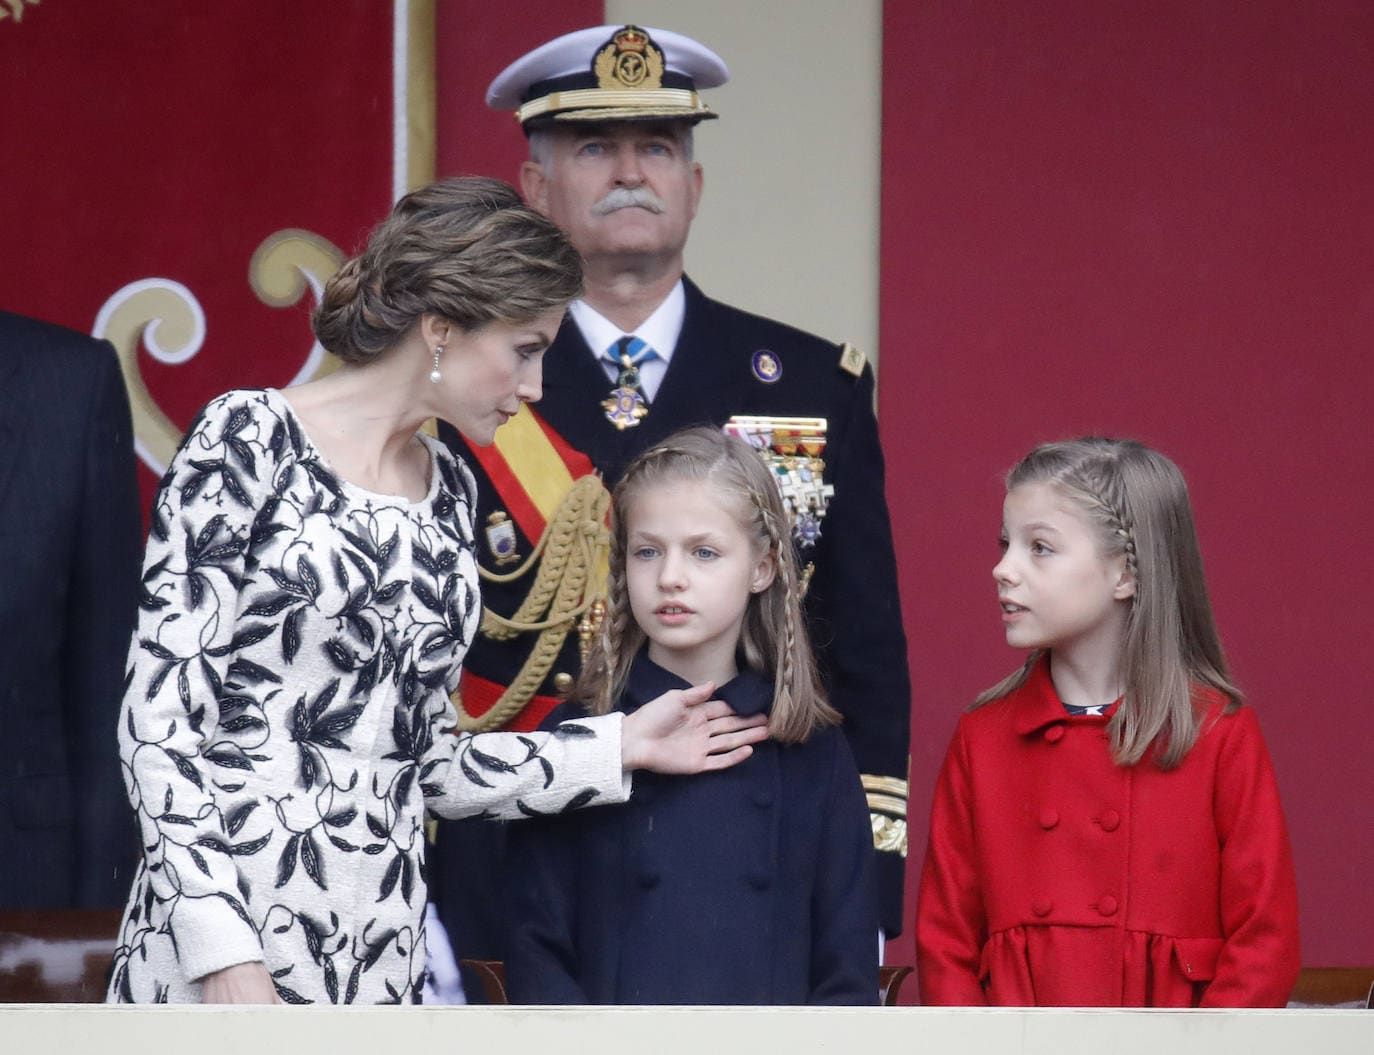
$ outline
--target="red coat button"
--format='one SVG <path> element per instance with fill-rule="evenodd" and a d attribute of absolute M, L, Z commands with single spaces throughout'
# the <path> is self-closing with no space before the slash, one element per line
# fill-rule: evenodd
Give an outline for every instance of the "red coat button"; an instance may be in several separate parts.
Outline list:
<path fill-rule="evenodd" d="M 1055 744 L 1061 741 L 1065 734 L 1064 726 L 1060 725 L 1052 725 L 1044 732 L 1044 738 L 1048 743 Z"/>
<path fill-rule="evenodd" d="M 1044 917 L 1049 915 L 1053 908 L 1053 904 L 1049 899 L 1043 898 L 1038 898 L 1032 902 L 1031 908 L 1033 913 L 1039 917 Z"/>
<path fill-rule="evenodd" d="M 1101 898 L 1097 904 L 1097 908 L 1100 914 L 1104 916 L 1111 916 L 1115 914 L 1119 906 L 1117 899 L 1110 895 L 1106 895 Z"/>
<path fill-rule="evenodd" d="M 1046 830 L 1052 829 L 1059 823 L 1059 814 L 1054 809 L 1044 809 L 1039 816 L 1039 823 L 1042 828 Z"/>
<path fill-rule="evenodd" d="M 1107 832 L 1115 831 L 1119 827 L 1121 820 L 1121 816 L 1117 811 L 1109 809 L 1102 813 L 1099 819 L 1100 824 L 1103 830 Z"/>

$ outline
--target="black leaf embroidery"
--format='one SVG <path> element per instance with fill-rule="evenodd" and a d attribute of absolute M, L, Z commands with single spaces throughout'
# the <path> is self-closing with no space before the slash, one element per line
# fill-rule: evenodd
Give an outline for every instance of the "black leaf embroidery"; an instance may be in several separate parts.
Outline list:
<path fill-rule="evenodd" d="M 570 811 L 584 807 L 599 795 L 599 791 L 595 788 L 588 787 L 582 790 L 575 795 L 562 807 L 562 811 Z"/>
<path fill-rule="evenodd" d="M 300 838 L 298 834 L 292 836 L 287 842 L 278 859 L 278 865 L 275 886 L 280 888 L 286 885 L 294 874 L 297 861 Z"/>
<path fill-rule="evenodd" d="M 283 622 L 281 631 L 282 653 L 283 659 L 289 664 L 294 660 L 301 642 L 301 625 L 304 619 L 305 607 L 301 606 L 293 610 Z"/>
<path fill-rule="evenodd" d="M 300 844 L 301 862 L 307 874 L 322 890 L 327 888 L 325 877 L 325 865 L 312 833 L 306 833 Z"/>
<path fill-rule="evenodd" d="M 501 758 L 481 751 L 475 745 L 475 741 L 469 741 L 469 754 L 482 768 L 495 772 L 516 773 L 515 767 Z"/>
<path fill-rule="evenodd" d="M 268 669 L 241 657 L 237 657 L 231 664 L 227 672 L 227 677 L 232 680 L 237 680 L 248 683 L 270 682 L 280 684 L 282 680 L 280 676 Z"/>
<path fill-rule="evenodd" d="M 212 747 L 202 754 L 210 762 L 221 767 L 252 771 L 254 768 L 251 762 L 237 749 L 233 748 L 229 745 Z"/>
<path fill-rule="evenodd" d="M 267 845 L 273 833 L 269 833 L 257 839 L 231 845 L 230 852 L 237 856 L 250 856 L 257 853 Z"/>
<path fill-rule="evenodd" d="M 165 660 L 173 660 L 177 659 L 174 653 L 159 643 L 149 639 L 145 638 L 140 640 L 140 647 L 160 659 Z"/>
<path fill-rule="evenodd" d="M 269 617 L 277 614 L 297 600 L 296 594 L 286 591 L 280 591 L 273 594 L 265 595 L 261 597 L 252 605 L 245 609 L 245 615 Z"/>
<path fill-rule="evenodd" d="M 403 853 L 397 853 L 388 867 L 380 884 L 378 902 L 383 901 L 391 895 L 401 874 L 402 863 L 405 858 Z"/>
<path fill-rule="evenodd" d="M 192 783 L 199 789 L 204 790 L 203 781 L 196 767 L 184 756 L 169 749 L 164 749 L 166 754 L 174 763 L 178 771 L 184 778 Z"/>
<path fill-rule="evenodd" d="M 332 827 L 339 828 L 345 827 L 352 823 L 357 815 L 357 809 L 353 805 L 329 815 L 324 818 L 326 824 Z"/>
<path fill-rule="evenodd" d="M 251 800 L 237 806 L 226 815 L 226 830 L 231 837 L 240 831 L 250 815 L 259 805 L 258 800 Z"/>
<path fill-rule="evenodd" d="M 309 597 L 313 601 L 318 598 L 320 586 L 319 574 L 309 559 L 305 554 L 300 554 L 297 563 L 297 574 Z"/>
<path fill-rule="evenodd" d="M 302 996 L 293 990 L 282 985 L 274 981 L 274 985 L 278 995 L 284 1003 L 291 1004 L 310 1004 L 314 1002 Z"/>
<path fill-rule="evenodd" d="M 570 721 L 560 723 L 552 731 L 554 737 L 562 739 L 576 737 L 596 737 L 595 730 Z"/>

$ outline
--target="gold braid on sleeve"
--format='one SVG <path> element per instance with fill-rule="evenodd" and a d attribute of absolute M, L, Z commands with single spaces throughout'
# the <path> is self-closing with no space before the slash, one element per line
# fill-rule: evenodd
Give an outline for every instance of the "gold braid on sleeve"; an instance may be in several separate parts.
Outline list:
<path fill-rule="evenodd" d="M 604 572 L 609 543 L 606 519 L 611 497 L 598 476 L 588 474 L 575 482 L 551 519 L 529 558 L 511 573 L 495 573 L 479 567 L 480 578 L 493 582 L 511 582 L 526 574 L 537 561 L 538 569 L 529 593 L 510 618 L 485 608 L 480 632 L 495 640 L 512 640 L 523 634 L 539 635 L 517 676 L 488 711 L 477 718 L 465 712 L 459 694 L 454 694 L 460 731 L 479 732 L 500 728 L 521 711 L 543 683 L 577 620 L 592 610 L 605 591 Z"/>
<path fill-rule="evenodd" d="M 908 856 L 907 815 L 908 782 L 899 778 L 868 774 L 861 774 L 861 780 L 869 807 L 875 847 L 876 851 L 897 853 L 904 857 Z"/>

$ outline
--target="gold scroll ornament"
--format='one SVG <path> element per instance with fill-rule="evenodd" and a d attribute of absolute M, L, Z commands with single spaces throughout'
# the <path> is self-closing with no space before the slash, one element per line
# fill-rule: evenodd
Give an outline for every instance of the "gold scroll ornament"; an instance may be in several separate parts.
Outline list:
<path fill-rule="evenodd" d="M 140 367 L 140 346 L 162 363 L 182 366 L 200 352 L 207 330 L 204 313 L 195 295 L 185 286 L 169 279 L 149 278 L 126 285 L 110 297 L 97 315 L 93 336 L 107 339 L 115 346 L 131 404 L 137 454 L 155 473 L 161 474 L 170 462 L 182 438 L 182 431 L 166 416 L 146 386 Z M 286 229 L 267 237 L 254 253 L 249 264 L 248 283 L 261 302 L 282 309 L 298 303 L 308 290 L 318 300 L 325 284 L 342 263 L 343 254 L 327 240 L 306 230 Z M 302 383 L 332 371 L 338 363 L 315 342 L 292 383 Z"/>

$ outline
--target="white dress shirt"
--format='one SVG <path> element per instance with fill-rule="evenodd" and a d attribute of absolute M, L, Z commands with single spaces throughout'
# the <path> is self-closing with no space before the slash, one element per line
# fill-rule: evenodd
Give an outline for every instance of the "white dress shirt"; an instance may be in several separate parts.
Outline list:
<path fill-rule="evenodd" d="M 611 382 L 616 380 L 620 369 L 605 358 L 605 351 L 623 336 L 637 337 L 653 348 L 657 355 L 639 366 L 640 387 L 646 399 L 652 403 L 665 375 L 682 328 L 685 314 L 685 294 L 683 283 L 679 280 L 665 299 L 638 329 L 628 334 L 579 298 L 570 305 L 570 313 L 591 350 Z"/>

